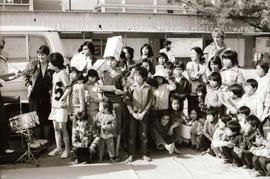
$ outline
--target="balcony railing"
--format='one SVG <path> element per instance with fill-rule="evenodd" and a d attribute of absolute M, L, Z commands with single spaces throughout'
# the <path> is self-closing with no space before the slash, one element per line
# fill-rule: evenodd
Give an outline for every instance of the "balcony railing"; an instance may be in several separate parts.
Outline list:
<path fill-rule="evenodd" d="M 26 10 L 33 11 L 33 0 L 0 0 L 0 10 L 4 11 L 5 10 Z"/>
<path fill-rule="evenodd" d="M 100 12 L 124 12 L 122 13 L 128 12 L 139 13 L 143 12 L 156 13 L 168 13 L 187 14 L 194 14 L 196 10 L 186 8 L 186 7 L 181 6 L 178 4 L 167 4 L 163 2 L 164 3 L 158 3 L 161 1 L 157 0 L 147 1 L 147 3 L 134 3 L 130 2 L 127 0 L 120 0 L 110 1 L 102 0 L 98 0 L 98 4 L 95 8 L 95 11 Z"/>

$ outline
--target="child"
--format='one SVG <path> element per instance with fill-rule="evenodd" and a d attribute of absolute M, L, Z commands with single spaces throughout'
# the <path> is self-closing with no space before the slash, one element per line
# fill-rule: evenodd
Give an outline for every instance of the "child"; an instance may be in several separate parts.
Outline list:
<path fill-rule="evenodd" d="M 253 164 L 255 171 L 256 169 L 255 176 L 266 176 L 266 175 L 270 176 L 269 170 L 267 168 L 267 163 L 270 163 L 270 136 L 268 132 L 268 136 L 265 140 L 265 138 L 262 138 L 256 142 L 259 146 L 257 147 L 253 147 L 251 148 L 251 152 L 254 154 L 253 159 Z"/>
<path fill-rule="evenodd" d="M 137 131 L 139 131 L 139 138 L 140 142 L 141 152 L 143 156 L 143 160 L 147 161 L 151 161 L 151 158 L 147 156 L 147 144 L 148 140 L 147 136 L 148 122 L 149 118 L 148 113 L 152 105 L 153 95 L 152 89 L 151 86 L 146 83 L 147 77 L 148 77 L 148 73 L 146 69 L 142 67 L 140 67 L 136 69 L 135 77 L 134 75 L 135 82 L 129 89 L 129 98 L 127 101 L 127 107 L 131 115 L 130 114 L 129 129 L 129 155 L 130 155 L 126 161 L 127 162 L 131 162 L 135 159 L 134 158 L 136 147 L 136 139 Z"/>
<path fill-rule="evenodd" d="M 167 151 L 168 149 L 169 154 L 173 154 L 174 151 L 178 152 L 179 151 L 175 148 L 176 128 L 179 127 L 179 123 L 177 121 L 173 121 L 168 113 L 164 112 L 160 119 L 156 121 L 152 130 L 152 135 L 156 145 L 156 148 L 160 150 L 164 148 L 164 146 Z"/>
<path fill-rule="evenodd" d="M 166 79 L 174 81 L 173 69 L 174 67 L 173 63 L 169 62 L 168 62 L 164 64 L 164 69 L 165 77 Z"/>
<path fill-rule="evenodd" d="M 263 102 L 264 104 L 267 93 L 267 88 L 270 84 L 269 77 L 267 74 L 269 69 L 269 66 L 267 62 L 263 62 L 259 61 L 256 65 L 256 70 L 258 77 L 257 76 L 256 80 L 258 83 L 258 88 L 256 92 L 259 96 L 262 102 Z"/>
<path fill-rule="evenodd" d="M 219 56 L 213 56 L 208 63 L 208 69 L 206 71 L 206 75 L 207 81 L 208 79 L 211 74 L 211 73 L 216 72 L 220 72 L 222 68 L 222 62 Z"/>
<path fill-rule="evenodd" d="M 68 100 L 68 110 L 70 118 L 72 122 L 72 142 L 73 150 L 75 153 L 77 158 L 75 162 L 76 163 L 88 162 L 87 161 L 88 158 L 89 160 L 88 145 L 88 129 L 89 125 L 88 120 L 84 118 L 85 114 L 85 94 L 83 80 L 83 72 L 78 70 L 76 67 L 71 67 L 70 70 L 71 92 L 69 95 Z"/>
<path fill-rule="evenodd" d="M 258 87 L 258 82 L 254 79 L 249 79 L 245 82 L 247 83 L 244 85 L 245 94 L 242 99 L 243 105 L 244 105 L 250 108 L 251 112 L 251 114 L 253 114 L 259 118 L 259 119 L 264 120 L 260 117 L 262 117 L 263 111 L 263 104 L 259 97 L 256 93 L 256 91 Z"/>
<path fill-rule="evenodd" d="M 199 139 L 199 138 L 203 133 L 204 129 L 204 125 L 206 120 L 204 116 L 201 116 L 198 121 L 198 124 L 196 130 L 197 137 L 196 138 L 196 150 L 202 151 L 204 149 L 199 148 L 203 145 L 199 143 L 201 142 Z M 191 137 L 193 137 L 192 135 Z"/>
<path fill-rule="evenodd" d="M 72 116 L 76 115 L 79 111 L 80 112 L 84 115 L 85 111 L 85 93 L 83 81 L 83 75 L 82 71 L 80 71 L 75 67 L 71 67 L 70 73 L 71 91 L 69 95 L 68 102 L 68 103 L 69 114 Z"/>
<path fill-rule="evenodd" d="M 206 86 L 204 84 L 200 84 L 196 89 L 196 92 L 198 96 L 198 108 L 199 106 L 200 110 L 202 113 L 206 113 L 207 107 L 205 103 L 205 98 L 207 93 L 206 90 Z"/>
<path fill-rule="evenodd" d="M 67 129 L 68 114 L 67 105 L 67 98 L 71 90 L 70 86 L 70 82 L 64 66 L 64 59 L 62 55 L 58 52 L 50 54 L 49 59 L 49 68 L 55 71 L 53 75 L 53 80 L 52 97 L 51 99 L 52 103 L 52 107 L 49 119 L 53 121 L 54 131 L 55 129 L 55 134 L 56 148 L 47 154 L 50 156 L 54 156 L 58 154 L 61 154 L 61 158 L 66 159 L 64 158 L 68 158 L 70 149 L 69 146 L 69 135 Z M 64 142 L 65 146 L 65 150 L 62 154 L 62 147 L 61 143 L 62 139 L 62 134 Z"/>
<path fill-rule="evenodd" d="M 185 66 L 183 62 L 179 62 L 174 64 L 174 69 L 173 73 L 174 77 L 174 81 L 176 85 L 176 89 L 172 91 L 171 90 L 170 96 L 178 97 L 180 100 L 181 105 L 183 108 L 184 104 L 184 101 L 190 93 L 191 87 L 190 83 L 188 81 L 183 75 L 184 69 L 185 71 Z"/>
<path fill-rule="evenodd" d="M 229 86 L 236 83 L 242 85 L 244 84 L 244 76 L 238 66 L 238 57 L 237 52 L 230 50 L 226 50 L 222 55 L 223 68 L 221 71 L 222 80 L 222 84 L 226 86 Z"/>
<path fill-rule="evenodd" d="M 123 99 L 123 95 L 126 93 L 123 91 L 122 78 L 122 73 L 118 66 L 119 64 L 117 63 L 119 63 L 115 57 L 111 56 L 106 58 L 106 61 L 109 68 L 107 71 L 103 71 L 101 78 L 103 85 L 105 85 L 114 86 L 116 89 L 112 91 L 103 91 L 103 94 L 104 98 L 108 99 L 112 102 L 114 111 L 115 111 L 117 123 L 116 132 L 116 145 L 115 143 L 116 149 L 115 151 L 117 159 L 119 156 L 119 149 L 121 137 L 122 121 L 125 113 L 122 111 L 126 108 L 124 108 Z"/>
<path fill-rule="evenodd" d="M 245 127 L 244 126 L 245 121 L 248 115 L 249 116 L 251 114 L 251 110 L 246 106 L 241 106 L 238 111 L 237 116 L 237 118 L 240 124 L 241 128 Z"/>
<path fill-rule="evenodd" d="M 242 86 L 243 85 L 238 84 L 234 84 L 228 87 L 228 93 L 227 97 L 228 96 L 225 100 L 225 105 L 227 108 L 227 114 L 237 115 L 238 110 L 243 104 L 242 98 L 244 94 L 244 90 Z"/>
<path fill-rule="evenodd" d="M 198 131 L 197 131 L 199 123 L 199 116 L 198 112 L 194 109 L 190 111 L 189 117 L 191 121 L 194 121 L 191 123 L 190 136 L 191 144 L 191 148 L 194 149 L 197 147 Z"/>
<path fill-rule="evenodd" d="M 211 149 L 214 151 L 215 155 L 221 158 L 222 158 L 221 146 L 222 147 L 227 145 L 227 142 L 225 140 L 227 137 L 225 132 L 225 128 L 228 122 L 232 120 L 232 118 L 228 115 L 224 115 L 219 119 L 217 128 L 214 133 L 213 135 L 213 139 L 211 145 Z"/>
<path fill-rule="evenodd" d="M 183 112 L 183 107 L 180 99 L 176 97 L 171 97 L 173 98 L 170 98 L 171 105 L 170 106 L 170 117 L 172 121 L 175 121 L 179 123 L 179 127 L 178 127 L 175 129 L 176 137 L 175 143 L 177 144 L 181 144 L 183 141 L 183 137 L 181 135 L 181 127 L 184 122 L 186 119 L 186 117 Z"/>
<path fill-rule="evenodd" d="M 253 168 L 253 164 L 252 157 L 255 156 L 251 153 L 250 149 L 253 147 L 256 147 L 256 143 L 255 143 L 258 139 L 262 137 L 258 129 L 258 126 L 259 128 L 261 122 L 260 121 L 255 115 L 249 115 L 246 119 L 246 120 L 243 127 L 244 132 L 243 137 L 243 141 L 240 146 L 240 149 L 238 153 L 244 165 L 246 165 L 247 168 Z"/>
<path fill-rule="evenodd" d="M 97 112 L 98 114 L 99 103 L 102 98 L 102 95 L 100 91 L 97 86 L 99 83 L 99 78 L 98 73 L 96 70 L 92 69 L 90 69 L 87 74 L 87 81 L 85 85 L 85 93 L 86 109 L 86 113 L 91 124 L 94 124 L 94 121 L 93 116 L 96 116 Z"/>
<path fill-rule="evenodd" d="M 236 150 L 237 150 L 242 142 L 242 134 L 240 133 L 241 127 L 238 121 L 236 120 L 232 120 L 228 122 L 225 128 L 225 133 L 227 137 L 226 142 L 227 140 L 227 144 L 221 147 L 222 151 L 225 165 L 227 163 L 231 163 L 239 167 L 243 165 L 243 164 L 240 158 L 235 151 Z"/>
<path fill-rule="evenodd" d="M 160 71 L 164 71 L 164 66 L 169 60 L 166 54 L 164 53 L 159 53 L 158 57 L 157 58 L 158 65 L 155 66 L 155 73 L 159 73 Z"/>
<path fill-rule="evenodd" d="M 211 106 L 218 108 L 220 112 L 221 111 L 222 113 L 222 109 L 224 101 L 223 89 L 222 84 L 222 80 L 220 74 L 217 72 L 213 72 L 209 77 L 209 85 L 207 85 L 207 93 L 205 99 L 205 103 L 208 108 Z"/>
<path fill-rule="evenodd" d="M 88 148 L 89 147 L 91 143 L 90 139 L 90 135 L 89 135 L 93 129 L 93 127 L 89 122 L 89 121 L 85 115 L 81 112 L 77 112 L 76 114 L 70 117 L 70 118 L 72 121 L 72 146 L 75 148 L 73 149 L 76 156 L 75 164 L 80 163 L 88 163 L 90 158 L 90 155 Z M 90 152 L 94 152 L 95 151 L 90 151 Z"/>
<path fill-rule="evenodd" d="M 164 110 L 168 110 L 169 106 L 169 95 L 170 91 L 172 91 L 176 89 L 176 86 L 174 82 L 169 79 L 165 79 L 165 75 L 164 72 L 160 71 L 154 75 L 154 79 L 157 81 L 158 87 L 154 92 L 155 99 L 155 103 L 154 107 L 155 111 Z"/>
<path fill-rule="evenodd" d="M 99 111 L 96 116 L 95 123 L 98 128 L 99 128 L 100 132 L 100 136 L 101 138 L 99 146 L 99 160 L 101 163 L 103 156 L 104 150 L 105 144 L 106 144 L 108 155 L 109 153 L 110 160 L 111 162 L 115 162 L 116 159 L 114 141 L 115 131 L 117 124 L 117 122 L 113 113 L 113 108 L 112 104 L 109 100 L 103 99 L 102 99 L 99 104 Z"/>
<path fill-rule="evenodd" d="M 218 109 L 214 107 L 210 106 L 207 110 L 206 119 L 204 126 L 203 132 L 199 137 L 199 142 L 200 146 L 199 147 L 202 151 L 206 151 L 206 150 L 210 149 L 211 144 L 213 137 L 213 135 L 217 127 L 218 119 L 219 115 L 218 114 Z"/>

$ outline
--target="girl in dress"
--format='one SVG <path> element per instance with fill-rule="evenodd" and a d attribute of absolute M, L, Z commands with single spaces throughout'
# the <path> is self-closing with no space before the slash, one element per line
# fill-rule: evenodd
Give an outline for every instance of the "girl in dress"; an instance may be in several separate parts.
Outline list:
<path fill-rule="evenodd" d="M 67 98 L 71 90 L 71 86 L 68 75 L 66 72 L 64 64 L 64 59 L 62 55 L 60 53 L 56 52 L 57 53 L 52 53 L 49 57 L 49 68 L 55 71 L 53 75 L 53 80 L 52 97 L 51 99 L 52 103 L 52 107 L 49 119 L 53 121 L 53 123 L 55 134 L 56 148 L 49 153 L 48 155 L 50 156 L 54 156 L 58 154 L 61 154 L 61 158 L 68 158 L 70 149 L 69 144 L 69 135 L 67 129 L 68 114 L 67 105 Z M 65 146 L 65 150 L 62 154 L 62 143 L 61 145 L 62 138 L 62 134 L 64 142 Z"/>

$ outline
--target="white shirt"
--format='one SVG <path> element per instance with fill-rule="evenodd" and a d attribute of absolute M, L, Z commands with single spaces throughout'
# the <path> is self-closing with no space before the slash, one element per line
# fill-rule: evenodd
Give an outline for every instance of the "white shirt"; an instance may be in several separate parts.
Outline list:
<path fill-rule="evenodd" d="M 257 77 L 256 80 L 258 83 L 258 87 L 256 92 L 260 98 L 263 103 L 265 102 L 265 100 L 267 93 L 267 87 L 269 86 L 270 82 L 270 80 L 269 75 L 266 74 L 265 76 L 261 77 Z"/>
<path fill-rule="evenodd" d="M 65 104 L 67 104 L 67 99 L 63 101 L 60 100 L 64 93 L 67 86 L 70 86 L 69 76 L 68 75 L 65 70 L 65 69 L 62 70 L 58 72 L 55 72 L 53 75 L 53 80 L 52 97 L 51 99 L 52 103 L 52 107 L 56 108 L 60 108 Z"/>
<path fill-rule="evenodd" d="M 161 53 L 165 53 L 169 59 L 170 62 L 174 63 L 175 61 L 175 56 L 172 52 L 171 50 L 167 51 L 166 48 L 163 48 L 162 50 L 161 48 L 159 52 Z"/>
<path fill-rule="evenodd" d="M 251 115 L 252 114 L 256 116 L 261 120 L 263 119 L 261 119 L 263 112 L 263 103 L 260 99 L 258 95 L 255 92 L 254 94 L 249 96 L 250 95 L 245 94 L 242 98 L 242 104 L 245 106 L 249 107 L 251 111 Z"/>

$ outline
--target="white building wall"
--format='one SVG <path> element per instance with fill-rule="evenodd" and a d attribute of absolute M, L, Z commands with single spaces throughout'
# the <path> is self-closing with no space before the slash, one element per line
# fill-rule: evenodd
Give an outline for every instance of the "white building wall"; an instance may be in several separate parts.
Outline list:
<path fill-rule="evenodd" d="M 63 7 L 62 9 L 63 11 L 71 9 L 72 10 L 94 10 L 95 6 L 97 6 L 98 1 L 96 0 L 62 0 L 62 7 Z M 71 7 L 68 6 L 72 5 L 71 6 Z"/>

